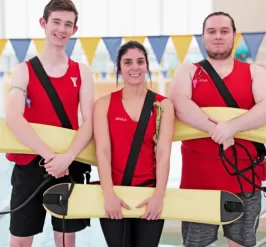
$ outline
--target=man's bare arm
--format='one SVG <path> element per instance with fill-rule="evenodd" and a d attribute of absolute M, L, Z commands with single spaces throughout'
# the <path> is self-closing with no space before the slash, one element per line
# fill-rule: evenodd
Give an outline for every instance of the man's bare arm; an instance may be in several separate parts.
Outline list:
<path fill-rule="evenodd" d="M 10 89 L 8 93 L 7 99 L 6 110 L 6 120 L 8 128 L 9 128 L 20 142 L 29 147 L 45 159 L 50 159 L 55 155 L 53 151 L 41 141 L 41 140 L 24 117 L 23 116 L 25 109 L 26 105 L 25 103 L 29 77 L 27 65 L 23 62 L 15 67 L 11 77 L 10 85 Z"/>
<path fill-rule="evenodd" d="M 73 159 L 81 152 L 90 141 L 92 137 L 93 133 L 93 115 L 94 93 L 94 85 L 93 74 L 91 70 L 88 66 L 84 64 L 80 64 L 81 81 L 80 96 L 80 106 L 82 119 L 82 123 L 73 142 L 71 146 L 68 150 L 68 153 L 72 155 Z"/>
<path fill-rule="evenodd" d="M 169 92 L 169 99 L 171 99 L 174 105 L 176 116 L 183 122 L 187 124 L 204 132 L 208 133 L 215 125 L 215 124 L 208 120 L 208 116 L 191 100 L 192 96 L 192 74 L 194 74 L 196 67 L 191 64 L 183 64 L 176 70 Z"/>
<path fill-rule="evenodd" d="M 241 131 L 245 131 L 251 129 L 260 127 L 266 124 L 266 70 L 259 66 L 255 64 L 251 64 L 251 73 L 253 81 L 252 88 L 254 98 L 256 105 L 251 108 L 248 112 L 230 121 L 230 122 L 233 126 L 233 128 L 237 131 L 235 132 Z"/>

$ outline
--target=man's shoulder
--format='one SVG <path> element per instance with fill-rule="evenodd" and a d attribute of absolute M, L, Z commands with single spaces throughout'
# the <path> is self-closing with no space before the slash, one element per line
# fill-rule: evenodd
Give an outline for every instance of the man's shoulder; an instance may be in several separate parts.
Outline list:
<path fill-rule="evenodd" d="M 11 72 L 13 75 L 14 73 L 27 72 L 28 70 L 28 68 L 27 61 L 24 61 L 24 62 L 17 64 L 14 66 Z"/>
<path fill-rule="evenodd" d="M 92 74 L 92 70 L 90 66 L 84 63 L 78 62 L 77 63 L 78 65 L 81 73 L 84 74 L 84 73 L 88 74 Z"/>
<path fill-rule="evenodd" d="M 197 68 L 197 63 L 184 63 L 179 66 L 180 69 L 189 71 L 193 70 Z"/>
<path fill-rule="evenodd" d="M 19 81 L 28 81 L 29 79 L 29 71 L 28 67 L 27 62 L 23 62 L 14 66 L 11 72 L 11 84 L 18 81 L 17 79 L 19 79 Z"/>
<path fill-rule="evenodd" d="M 187 64 L 182 64 L 179 66 L 177 68 L 175 72 L 175 76 L 174 76 L 176 79 L 181 78 L 185 78 L 183 77 L 187 78 L 189 78 L 187 77 L 192 78 L 195 73 L 197 69 L 197 65 L 192 63 L 185 63 Z"/>
<path fill-rule="evenodd" d="M 261 65 L 255 63 L 251 63 L 250 66 L 250 70 L 252 78 L 254 79 L 254 77 L 264 77 L 265 79 L 266 75 L 266 69 Z"/>

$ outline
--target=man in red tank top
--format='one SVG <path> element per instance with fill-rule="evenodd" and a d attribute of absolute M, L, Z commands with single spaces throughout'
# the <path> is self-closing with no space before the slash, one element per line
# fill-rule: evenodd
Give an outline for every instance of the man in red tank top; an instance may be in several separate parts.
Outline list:
<path fill-rule="evenodd" d="M 224 226 L 224 235 L 227 239 L 230 247 L 242 246 L 249 247 L 256 245 L 256 234 L 261 206 L 261 192 L 257 190 L 253 195 L 253 185 L 241 178 L 239 183 L 237 176 L 232 176 L 228 173 L 223 165 L 218 152 L 219 144 L 223 144 L 225 154 L 233 161 L 232 147 L 236 141 L 247 148 L 252 157 L 257 158 L 258 154 L 253 144 L 247 141 L 233 139 L 236 132 L 259 127 L 266 123 L 266 97 L 265 93 L 266 87 L 265 79 L 266 73 L 262 68 L 254 64 L 249 64 L 234 60 L 232 53 L 236 31 L 234 20 L 228 13 L 216 12 L 207 16 L 203 24 L 203 42 L 208 55 L 207 59 L 222 79 L 240 108 L 249 110 L 247 113 L 230 121 L 218 121 L 210 118 L 201 111 L 200 107 L 227 107 L 226 103 L 215 86 L 211 78 L 199 64 L 184 64 L 177 69 L 170 89 L 169 96 L 174 104 L 177 116 L 182 121 L 196 128 L 209 134 L 210 138 L 186 141 L 182 141 L 182 175 L 180 187 L 184 189 L 205 189 L 226 190 L 237 194 L 244 201 L 244 215 L 234 223 Z M 183 245 L 197 247 L 208 246 L 217 240 L 217 234 L 219 226 L 186 222 L 182 222 Z M 239 170 L 249 167 L 251 163 L 246 153 L 236 145 Z M 249 170 L 244 175 L 251 180 L 253 173 Z M 261 187 L 261 179 L 256 176 L 255 184 Z M 231 173 L 235 171 L 230 169 Z"/>
<path fill-rule="evenodd" d="M 64 154 L 56 154 L 42 141 L 30 127 L 29 123 L 37 123 L 62 127 L 61 123 L 50 100 L 39 79 L 28 61 L 22 63 L 16 66 L 13 72 L 8 95 L 6 120 L 8 126 L 18 140 L 36 151 L 38 155 L 14 154 L 7 154 L 7 158 L 15 163 L 12 176 L 12 182 L 11 209 L 17 208 L 43 183 L 45 174 L 49 174 L 54 178 L 50 183 L 45 185 L 39 193 L 23 208 L 11 214 L 10 229 L 11 235 L 10 246 L 15 247 L 19 246 L 28 247 L 32 246 L 33 236 L 43 231 L 46 212 L 42 205 L 42 195 L 47 188 L 55 184 L 70 181 L 68 176 L 69 172 L 76 183 L 84 183 L 84 173 L 90 174 L 91 167 L 87 165 L 74 161 L 76 157 L 89 142 L 92 136 L 92 111 L 94 100 L 94 84 L 91 69 L 86 65 L 72 61 L 65 53 L 66 44 L 70 38 L 77 30 L 78 13 L 75 6 L 71 0 L 52 0 L 45 6 L 43 16 L 39 21 L 46 34 L 44 49 L 38 58 L 63 104 L 66 114 L 73 129 L 77 130 L 77 134 L 70 148 Z M 90 220 L 65 220 L 64 230 L 62 220 L 52 217 L 52 223 L 55 234 L 55 246 L 62 247 L 63 231 L 65 232 L 65 247 L 75 247 L 75 232 L 82 230 L 89 225 Z M 80 128 L 78 120 L 78 109 L 79 103 L 83 120 Z M 38 164 L 44 160 L 44 166 Z"/>

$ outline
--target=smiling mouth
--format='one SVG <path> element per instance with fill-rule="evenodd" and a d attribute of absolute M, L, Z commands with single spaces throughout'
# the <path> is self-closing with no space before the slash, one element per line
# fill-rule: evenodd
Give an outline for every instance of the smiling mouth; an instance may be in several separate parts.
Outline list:
<path fill-rule="evenodd" d="M 54 34 L 54 36 L 58 39 L 62 40 L 65 39 L 65 36 L 58 35 Z"/>
<path fill-rule="evenodd" d="M 128 74 L 132 77 L 138 77 L 142 74 L 139 73 L 137 74 Z"/>

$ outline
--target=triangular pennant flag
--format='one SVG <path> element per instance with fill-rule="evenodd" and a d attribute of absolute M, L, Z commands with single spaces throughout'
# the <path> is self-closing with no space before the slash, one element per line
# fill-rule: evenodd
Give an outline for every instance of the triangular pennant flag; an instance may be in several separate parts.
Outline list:
<path fill-rule="evenodd" d="M 0 39 L 0 56 L 1 56 L 6 44 L 8 40 L 6 39 Z"/>
<path fill-rule="evenodd" d="M 0 72 L 0 79 L 3 77 L 4 73 L 5 72 Z"/>
<path fill-rule="evenodd" d="M 92 64 L 93 58 L 94 58 L 95 52 L 101 39 L 102 38 L 79 38 L 81 44 L 86 56 L 89 63 L 90 64 Z"/>
<path fill-rule="evenodd" d="M 207 53 L 204 47 L 202 40 L 202 35 L 194 35 L 198 44 L 200 50 L 202 55 L 203 55 L 204 58 L 207 58 Z"/>
<path fill-rule="evenodd" d="M 263 32 L 258 32 L 256 33 L 242 33 L 243 38 L 249 50 L 251 56 L 254 62 L 256 60 L 257 54 L 260 46 L 264 37 L 265 33 Z"/>
<path fill-rule="evenodd" d="M 173 69 L 169 71 L 170 77 L 173 77 L 175 72 L 175 69 L 174 71 Z"/>
<path fill-rule="evenodd" d="M 109 72 L 109 75 L 112 80 L 115 76 L 115 73 L 113 72 Z"/>
<path fill-rule="evenodd" d="M 167 78 L 168 71 L 167 70 L 163 70 L 162 73 L 163 73 L 163 77 L 166 78 Z"/>
<path fill-rule="evenodd" d="M 26 56 L 31 40 L 32 39 L 10 39 L 10 41 L 15 52 L 15 54 L 19 62 L 20 63 L 21 63 L 25 60 Z"/>
<path fill-rule="evenodd" d="M 125 42 L 134 41 L 136 41 L 140 43 L 141 44 L 143 44 L 146 37 L 147 36 L 128 36 L 124 37 Z"/>
<path fill-rule="evenodd" d="M 154 74 L 154 76 L 158 77 L 159 76 L 159 72 L 157 71 L 155 71 Z"/>
<path fill-rule="evenodd" d="M 66 46 L 66 50 L 65 50 L 68 57 L 71 57 L 72 53 L 76 43 L 77 38 L 73 38 L 69 39 Z"/>
<path fill-rule="evenodd" d="M 99 72 L 95 72 L 94 76 L 95 74 L 95 80 L 98 80 L 100 76 L 100 73 Z"/>
<path fill-rule="evenodd" d="M 241 33 L 236 33 L 234 44 L 234 46 L 232 51 L 232 55 L 235 56 L 235 53 L 240 41 L 241 37 L 242 37 Z"/>
<path fill-rule="evenodd" d="M 188 49 L 192 40 L 193 36 L 194 35 L 182 35 L 178 36 L 171 36 L 171 38 L 175 47 L 176 51 L 178 57 L 181 62 L 182 63 L 183 63 L 188 51 Z"/>
<path fill-rule="evenodd" d="M 102 38 L 105 45 L 108 51 L 112 61 L 115 63 L 116 61 L 117 54 L 122 42 L 122 37 L 106 37 Z"/>
<path fill-rule="evenodd" d="M 35 45 L 36 49 L 39 55 L 41 53 L 44 47 L 44 41 L 46 41 L 42 38 L 37 38 L 33 39 L 33 41 Z"/>
<path fill-rule="evenodd" d="M 165 51 L 165 48 L 169 38 L 169 36 L 148 36 L 148 38 L 154 53 L 157 61 L 160 65 L 162 58 L 162 57 Z"/>
<path fill-rule="evenodd" d="M 105 79 L 107 75 L 107 72 L 101 72 L 102 78 Z"/>

